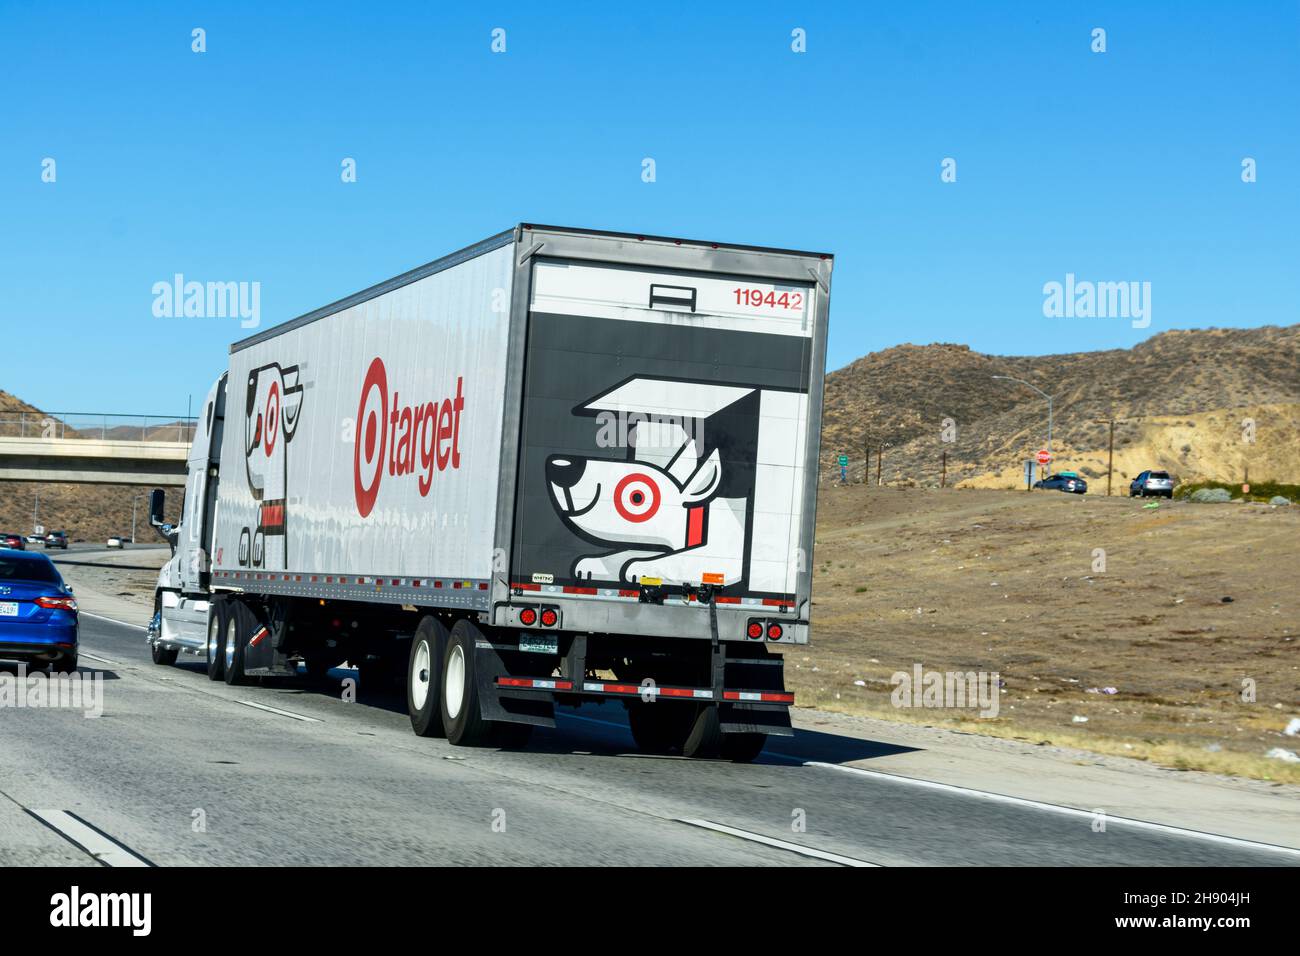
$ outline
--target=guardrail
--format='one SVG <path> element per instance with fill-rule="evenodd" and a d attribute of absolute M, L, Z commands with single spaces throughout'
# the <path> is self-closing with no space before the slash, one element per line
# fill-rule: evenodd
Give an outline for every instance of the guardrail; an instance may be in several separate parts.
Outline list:
<path fill-rule="evenodd" d="M 17 412 L 0 414 L 0 437 L 39 439 L 76 439 L 189 443 L 193 440 L 196 420 L 183 416 L 161 416 L 88 413 L 51 413 Z"/>

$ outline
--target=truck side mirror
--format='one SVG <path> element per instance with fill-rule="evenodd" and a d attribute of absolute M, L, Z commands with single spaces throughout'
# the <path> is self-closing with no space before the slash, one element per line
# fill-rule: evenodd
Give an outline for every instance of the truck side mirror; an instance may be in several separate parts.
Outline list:
<path fill-rule="evenodd" d="M 156 527 L 163 523 L 163 519 L 165 507 L 165 491 L 162 489 L 155 489 L 150 493 L 149 506 L 150 523 Z"/>

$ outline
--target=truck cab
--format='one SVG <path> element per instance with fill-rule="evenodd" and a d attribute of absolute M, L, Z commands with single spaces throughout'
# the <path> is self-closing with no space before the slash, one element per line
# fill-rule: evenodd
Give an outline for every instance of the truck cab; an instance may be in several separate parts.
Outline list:
<path fill-rule="evenodd" d="M 173 527 L 163 524 L 164 494 L 160 489 L 154 492 L 151 501 L 151 522 L 172 545 L 173 555 L 160 570 L 157 583 L 154 616 L 149 628 L 148 640 L 156 663 L 172 663 L 181 651 L 200 653 L 205 647 L 209 609 L 210 546 L 215 518 L 221 447 L 224 432 L 225 402 L 227 375 L 223 373 L 209 390 L 187 459 L 187 474 L 180 523 Z"/>

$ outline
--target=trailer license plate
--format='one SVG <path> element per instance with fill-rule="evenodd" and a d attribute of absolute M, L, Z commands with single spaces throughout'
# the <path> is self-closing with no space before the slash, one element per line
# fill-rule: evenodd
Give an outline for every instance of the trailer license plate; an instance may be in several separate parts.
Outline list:
<path fill-rule="evenodd" d="M 558 654 L 558 635 L 536 635 L 524 633 L 519 637 L 519 650 L 525 652 L 548 654 Z"/>
<path fill-rule="evenodd" d="M 17 617 L 19 607 L 17 602 L 7 602 L 0 602 L 0 616 L 9 617 Z"/>

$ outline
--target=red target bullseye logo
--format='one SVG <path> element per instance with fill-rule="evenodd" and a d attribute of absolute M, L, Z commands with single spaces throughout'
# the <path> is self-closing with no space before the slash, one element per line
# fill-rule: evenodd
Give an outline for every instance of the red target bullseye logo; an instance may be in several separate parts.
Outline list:
<path fill-rule="evenodd" d="M 273 382 L 269 389 L 266 406 L 264 413 L 264 427 L 263 446 L 266 457 L 271 457 L 278 437 L 278 428 L 281 404 L 279 382 Z"/>
<path fill-rule="evenodd" d="M 354 488 L 356 504 L 361 517 L 367 517 L 373 509 L 382 480 L 387 441 L 388 393 L 386 370 L 381 358 L 375 357 L 369 366 L 362 387 L 356 422 L 357 433 L 354 437 Z"/>
<path fill-rule="evenodd" d="M 645 473 L 632 473 L 622 478 L 617 484 L 614 491 L 614 505 L 618 513 L 624 520 L 635 523 L 644 522 L 653 517 L 659 508 L 661 499 L 659 489 L 655 481 Z"/>

